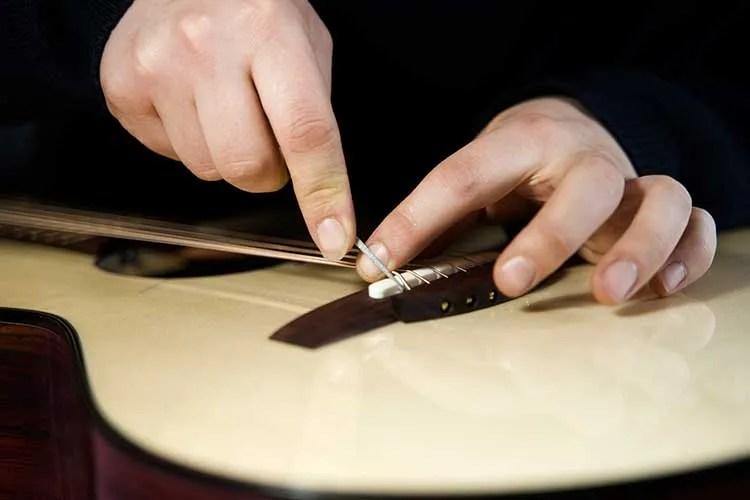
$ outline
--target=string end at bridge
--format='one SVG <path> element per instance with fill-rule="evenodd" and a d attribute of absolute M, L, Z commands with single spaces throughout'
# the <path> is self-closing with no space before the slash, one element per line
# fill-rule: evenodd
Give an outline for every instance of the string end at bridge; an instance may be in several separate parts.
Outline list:
<path fill-rule="evenodd" d="M 396 284 L 402 292 L 406 290 L 405 283 L 400 282 L 390 270 L 385 265 L 367 246 L 361 239 L 357 238 L 355 245 L 382 273 Z"/>

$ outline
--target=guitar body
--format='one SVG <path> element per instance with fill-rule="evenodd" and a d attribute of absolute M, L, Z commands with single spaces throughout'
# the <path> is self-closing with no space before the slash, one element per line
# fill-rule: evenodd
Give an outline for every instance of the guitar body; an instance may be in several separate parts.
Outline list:
<path fill-rule="evenodd" d="M 314 350 L 269 340 L 269 336 L 300 314 L 363 288 L 351 270 L 292 263 L 218 276 L 167 279 L 117 275 L 94 266 L 92 255 L 34 244 L 0 241 L 0 485 L 0 499 L 229 499 L 333 496 L 488 495 L 593 493 L 610 496 L 747 497 L 750 485 L 750 229 L 722 235 L 715 265 L 703 280 L 673 298 L 653 300 L 647 295 L 616 309 L 595 304 L 588 294 L 588 266 L 571 267 L 561 278 L 523 298 L 466 314 L 422 322 L 393 324 Z"/>

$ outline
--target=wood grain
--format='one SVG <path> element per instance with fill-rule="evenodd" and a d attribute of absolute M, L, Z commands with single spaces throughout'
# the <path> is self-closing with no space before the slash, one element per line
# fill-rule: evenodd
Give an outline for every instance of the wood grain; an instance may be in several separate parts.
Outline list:
<path fill-rule="evenodd" d="M 87 415 L 78 380 L 77 367 L 70 362 L 70 346 L 50 329 L 42 316 L 30 317 L 38 326 L 0 322 L 0 498 L 73 499 L 87 500 L 93 498 L 92 468 Z M 3 312 L 4 321 L 21 320 L 21 314 L 13 312 Z"/>

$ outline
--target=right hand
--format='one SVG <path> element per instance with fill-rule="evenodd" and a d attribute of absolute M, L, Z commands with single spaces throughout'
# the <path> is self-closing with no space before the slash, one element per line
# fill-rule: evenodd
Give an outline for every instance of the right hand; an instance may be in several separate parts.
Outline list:
<path fill-rule="evenodd" d="M 267 192 L 281 189 L 291 177 L 295 193 L 311 236 L 327 258 L 339 259 L 352 247 L 355 238 L 354 213 L 339 132 L 330 101 L 332 41 L 327 29 L 306 0 L 135 0 L 107 41 L 101 64 L 101 80 L 108 108 L 125 129 L 151 150 L 184 163 L 195 175 L 204 180 L 224 180 L 248 192 Z"/>

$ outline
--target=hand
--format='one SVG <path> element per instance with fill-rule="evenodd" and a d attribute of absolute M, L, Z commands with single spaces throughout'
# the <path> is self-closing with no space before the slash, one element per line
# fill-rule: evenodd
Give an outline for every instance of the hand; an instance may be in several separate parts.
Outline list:
<path fill-rule="evenodd" d="M 577 252 L 595 265 L 591 283 L 593 294 L 602 303 L 613 304 L 625 301 L 648 282 L 661 296 L 673 293 L 702 276 L 711 265 L 716 247 L 716 230 L 712 217 L 704 210 L 692 207 L 691 197 L 683 186 L 668 176 L 638 176 L 626 155 L 606 129 L 571 102 L 553 97 L 527 101 L 498 115 L 475 140 L 437 166 L 376 230 L 368 242 L 391 269 L 402 266 L 445 231 L 481 216 L 500 221 L 532 211 L 537 213 L 500 254 L 494 268 L 494 279 L 500 291 L 509 296 L 519 296 L 532 288 Z M 366 260 L 360 259 L 357 269 L 365 279 L 372 280 L 379 276 Z"/>
<path fill-rule="evenodd" d="M 332 42 L 329 33 L 310 5 L 304 0 L 136 0 L 108 39 L 101 64 L 101 79 L 108 108 L 126 129 L 151 150 L 182 162 L 201 180 L 224 180 L 248 192 L 266 192 L 281 189 L 290 177 L 310 234 L 327 257 L 338 260 L 352 247 L 355 236 L 353 208 L 338 128 L 330 103 Z"/>

